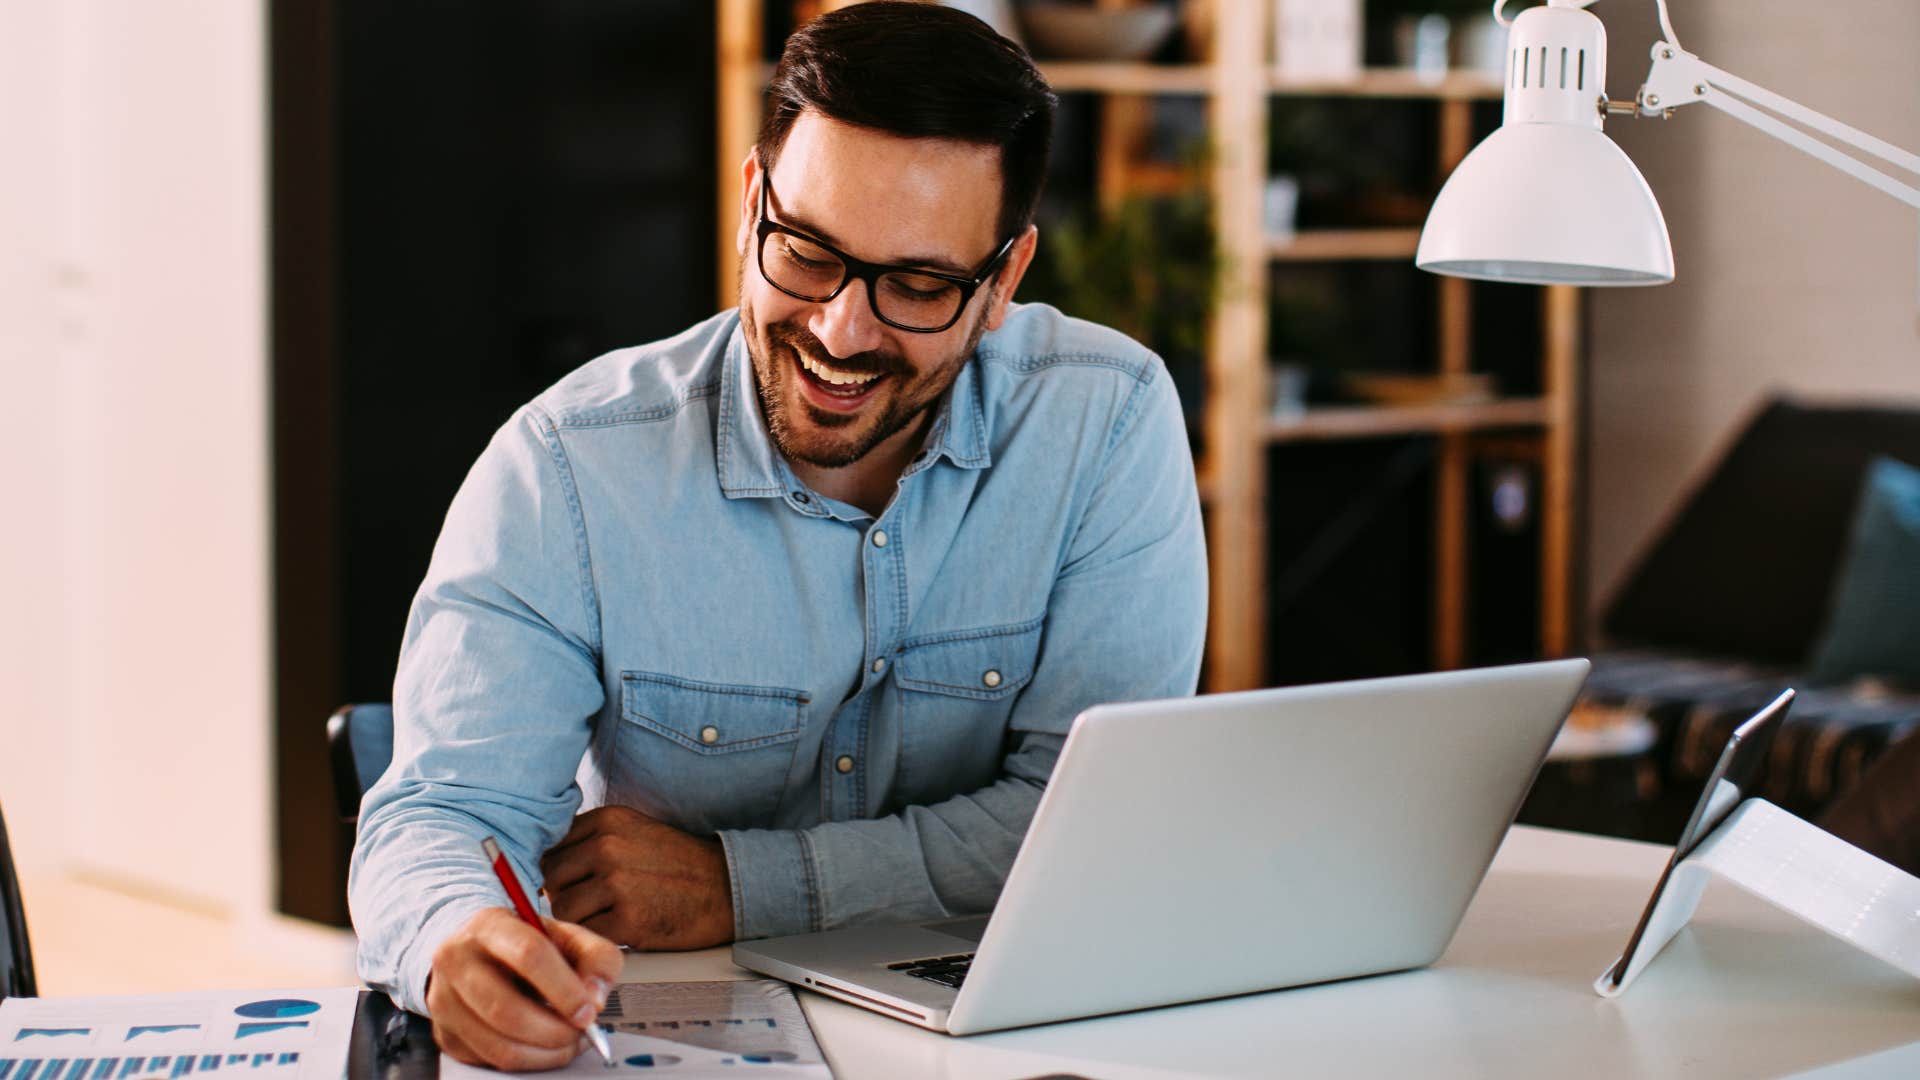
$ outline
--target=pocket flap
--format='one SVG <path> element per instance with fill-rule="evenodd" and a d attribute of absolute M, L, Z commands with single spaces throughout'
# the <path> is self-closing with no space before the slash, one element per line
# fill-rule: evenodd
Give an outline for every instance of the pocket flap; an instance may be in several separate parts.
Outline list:
<path fill-rule="evenodd" d="M 700 753 L 724 753 L 796 740 L 802 727 L 803 711 L 810 699 L 804 692 L 792 689 L 706 683 L 659 674 L 623 671 L 623 717 Z"/>
<path fill-rule="evenodd" d="M 897 660 L 896 673 L 897 682 L 904 688 L 986 700 L 1007 697 L 1026 685 L 1031 679 L 1041 631 L 1041 619 L 1030 622 L 940 635 L 903 644 Z"/>

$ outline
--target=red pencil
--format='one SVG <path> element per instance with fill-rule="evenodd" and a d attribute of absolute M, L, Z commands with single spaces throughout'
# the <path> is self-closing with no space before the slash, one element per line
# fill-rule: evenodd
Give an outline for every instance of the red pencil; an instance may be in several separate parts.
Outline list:
<path fill-rule="evenodd" d="M 495 838 L 490 836 L 483 839 L 482 848 L 518 916 L 526 923 L 552 940 L 537 912 L 533 907 Z M 596 1023 L 589 1025 L 585 1034 L 608 1068 L 614 1066 L 605 1029 Z"/>

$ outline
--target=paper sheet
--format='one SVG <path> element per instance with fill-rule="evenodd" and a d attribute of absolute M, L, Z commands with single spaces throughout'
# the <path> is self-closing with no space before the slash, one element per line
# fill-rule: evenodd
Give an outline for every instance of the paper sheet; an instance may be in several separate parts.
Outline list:
<path fill-rule="evenodd" d="M 340 1080 L 344 1075 L 358 992 L 354 987 L 317 990 L 232 991 L 105 997 L 10 998 L 0 1002 L 0 1080 L 257 1080 Z"/>
<path fill-rule="evenodd" d="M 626 983 L 617 986 L 600 1021 L 610 1028 L 614 1065 L 610 1068 L 590 1049 L 568 1067 L 542 1076 L 606 1077 L 611 1074 L 665 1075 L 682 1078 L 757 1076 L 830 1080 L 831 1074 L 791 989 L 777 980 Z M 440 1080 L 497 1080 L 501 1073 L 467 1065 L 441 1057 Z"/>

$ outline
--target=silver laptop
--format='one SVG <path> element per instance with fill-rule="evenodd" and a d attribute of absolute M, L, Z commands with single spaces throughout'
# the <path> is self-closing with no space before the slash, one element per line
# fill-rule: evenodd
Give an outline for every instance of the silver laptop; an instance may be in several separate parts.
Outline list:
<path fill-rule="evenodd" d="M 1416 968 L 1436 961 L 1450 940 L 1585 678 L 1589 664 L 1578 660 L 1095 707 L 1078 716 L 992 914 L 906 925 L 857 928 L 737 943 L 732 957 L 740 965 L 932 1030 L 964 1034 Z"/>

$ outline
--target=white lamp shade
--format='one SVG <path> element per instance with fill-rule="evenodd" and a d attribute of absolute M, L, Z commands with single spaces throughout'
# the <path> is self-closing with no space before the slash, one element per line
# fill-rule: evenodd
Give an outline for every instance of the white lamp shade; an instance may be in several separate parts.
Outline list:
<path fill-rule="evenodd" d="M 1416 266 L 1434 273 L 1475 279 L 1546 285 L 1612 286 L 1665 284 L 1674 278 L 1672 251 L 1663 216 L 1645 180 L 1626 154 L 1597 128 L 1560 123 L 1507 123 L 1492 133 L 1461 162 L 1440 191 L 1426 222 L 1416 254 Z"/>

